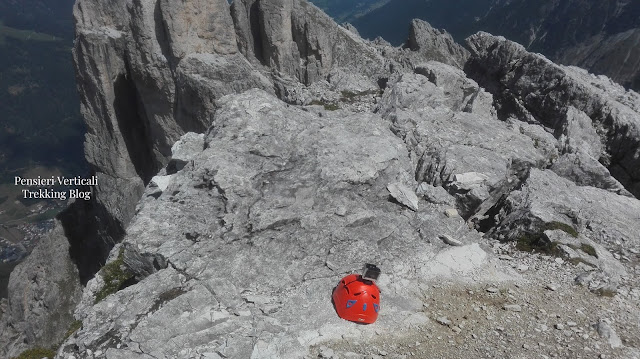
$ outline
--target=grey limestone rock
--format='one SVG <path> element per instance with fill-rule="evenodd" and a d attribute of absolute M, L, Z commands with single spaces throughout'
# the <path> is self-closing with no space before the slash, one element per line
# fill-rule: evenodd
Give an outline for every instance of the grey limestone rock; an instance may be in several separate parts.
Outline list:
<path fill-rule="evenodd" d="M 496 114 L 493 105 L 493 96 L 482 88 L 474 81 L 468 78 L 463 71 L 437 61 L 429 61 L 429 62 L 418 64 L 415 68 L 414 72 L 425 76 L 434 84 L 440 88 L 442 88 L 450 102 L 448 105 L 452 108 L 459 111 L 481 114 L 487 117 L 495 117 Z"/>
<path fill-rule="evenodd" d="M 9 296 L 5 313 L 0 319 L 0 327 L 2 331 L 0 338 L 0 356 L 7 358 L 13 357 L 30 347 L 54 347 L 62 341 L 65 333 L 74 320 L 73 313 L 82 293 L 82 289 L 78 276 L 77 269 L 71 258 L 69 251 L 70 246 L 61 224 L 57 222 L 55 228 L 44 237 L 26 260 L 18 265 L 11 274 L 9 285 Z"/>
<path fill-rule="evenodd" d="M 444 188 L 439 186 L 437 187 L 432 185 L 425 182 L 421 182 L 416 191 L 417 195 L 421 196 L 430 203 L 439 204 L 453 205 L 455 202 L 455 198 L 448 193 Z"/>
<path fill-rule="evenodd" d="M 194 355 L 237 357 L 304 357 L 312 345 L 347 335 L 370 336 L 374 327 L 354 327 L 337 317 L 325 292 L 334 286 L 343 274 L 354 270 L 354 263 L 377 262 L 386 274 L 378 281 L 385 295 L 386 310 L 396 314 L 378 319 L 382 325 L 397 329 L 417 310 L 423 310 L 415 284 L 428 279 L 483 275 L 488 254 L 475 243 L 438 250 L 420 237 L 436 238 L 441 233 L 455 233 L 469 241 L 480 240 L 476 231 L 419 212 L 407 211 L 388 200 L 386 188 L 389 183 L 412 183 L 412 166 L 404 143 L 389 130 L 387 122 L 376 114 L 328 113 L 322 116 L 285 104 L 262 90 L 251 90 L 242 94 L 222 97 L 212 126 L 205 137 L 206 146 L 191 163 L 175 173 L 161 196 L 144 196 L 123 243 L 114 249 L 114 253 L 123 248 L 124 266 L 140 280 L 94 304 L 96 295 L 104 284 L 102 272 L 88 284 L 75 315 L 83 321 L 83 328 L 62 345 L 60 355 L 81 357 L 99 350 L 110 358 L 183 357 Z M 117 260 L 113 252 L 110 261 Z"/>
<path fill-rule="evenodd" d="M 234 27 L 236 34 L 236 38 L 238 49 L 248 60 L 256 63 L 260 63 L 262 56 L 262 43 L 260 40 L 260 14 L 257 0 L 246 0 L 242 1 L 235 1 L 231 2 L 230 9 Z"/>
<path fill-rule="evenodd" d="M 416 70 L 420 65 L 426 62 L 433 61 L 462 69 L 469 56 L 469 51 L 454 41 L 450 34 L 444 31 L 432 28 L 430 24 L 421 20 L 416 19 L 411 22 L 409 37 L 403 46 L 399 47 L 393 47 L 390 43 L 379 37 L 368 43 L 380 54 L 385 58 L 385 65 L 391 74 L 395 74 L 409 72 Z"/>
<path fill-rule="evenodd" d="M 640 229 L 637 214 L 640 210 L 640 201 L 634 198 L 618 195 L 602 189 L 586 186 L 578 186 L 570 181 L 560 177 L 550 170 L 532 169 L 520 189 L 511 192 L 503 202 L 496 205 L 495 225 L 491 230 L 492 234 L 507 240 L 520 241 L 538 241 L 540 246 L 562 243 L 591 252 L 592 262 L 601 268 L 615 282 L 625 275 L 626 269 L 607 252 L 619 250 L 622 246 L 633 247 L 638 246 L 638 238 L 636 234 Z M 579 242 L 584 237 L 587 241 Z"/>
<path fill-rule="evenodd" d="M 268 67 L 308 85 L 319 80 L 326 79 L 332 70 L 339 68 L 369 75 L 384 73 L 384 59 L 371 47 L 355 33 L 337 25 L 334 21 L 315 6 L 304 0 L 285 0 L 269 1 L 237 0 L 232 5 L 232 11 L 238 36 L 239 47 L 248 58 L 257 60 Z"/>
<path fill-rule="evenodd" d="M 203 150 L 205 145 L 204 138 L 204 134 L 199 134 L 191 132 L 188 132 L 181 137 L 172 147 L 171 159 L 167 166 L 167 172 L 175 173 L 180 170 L 199 153 Z"/>
<path fill-rule="evenodd" d="M 293 37 L 293 24 L 292 15 L 294 4 L 294 0 L 276 0 L 272 1 L 256 1 L 259 10 L 260 38 L 253 40 L 261 42 L 262 53 L 258 54 L 264 64 L 277 70 L 288 74 L 295 78 L 299 78 L 299 53 Z"/>
<path fill-rule="evenodd" d="M 536 169 L 532 169 L 521 190 L 512 192 L 501 216 L 499 230 L 503 228 L 510 238 L 516 239 L 525 227 L 519 227 L 519 224 L 539 226 L 552 222 L 559 222 L 564 223 L 579 233 L 591 233 L 595 241 L 602 244 L 613 244 L 615 239 L 624 241 L 630 244 L 637 240 L 633 234 L 637 231 L 640 224 L 636 220 L 637 209 L 640 203 L 637 199 L 618 195 L 601 189 L 585 186 L 578 186 L 574 183 L 560 177 L 553 172 Z M 539 193 L 534 197 L 528 197 L 527 193 Z"/>
<path fill-rule="evenodd" d="M 411 50 L 419 53 L 429 60 L 433 60 L 460 68 L 463 68 L 470 54 L 464 47 L 455 42 L 451 35 L 445 31 L 435 29 L 428 23 L 422 20 L 415 19 L 410 23 L 409 36 L 406 45 Z"/>
<path fill-rule="evenodd" d="M 453 175 L 453 177 L 451 185 L 457 190 L 469 191 L 475 188 L 482 186 L 489 178 L 485 175 L 481 173 L 473 172 L 468 172 L 466 173 L 460 173 Z"/>
<path fill-rule="evenodd" d="M 601 164 L 598 160 L 582 150 L 578 150 L 577 152 L 564 154 L 554 161 L 550 169 L 560 176 L 571 180 L 579 185 L 586 186 L 591 186 L 609 190 L 615 193 L 628 196 L 632 196 L 610 173 L 608 169 Z"/>
<path fill-rule="evenodd" d="M 342 23 L 341 26 L 355 34 L 359 36 L 360 36 L 359 32 L 358 32 L 357 28 L 350 23 Z"/>
<path fill-rule="evenodd" d="M 600 157 L 593 156 L 598 160 L 604 163 L 614 177 L 630 192 L 636 196 L 640 194 L 639 180 L 640 176 L 640 112 L 638 108 L 640 96 L 632 91 L 626 91 L 620 86 L 605 78 L 592 75 L 575 67 L 565 67 L 557 65 L 540 55 L 527 52 L 521 45 L 486 33 L 480 32 L 468 38 L 467 43 L 471 50 L 472 56 L 465 66 L 465 72 L 495 95 L 499 113 L 503 118 L 514 116 L 525 121 L 534 121 L 562 134 L 562 128 L 567 129 L 573 125 L 566 125 L 567 122 L 585 123 L 584 114 L 590 119 L 591 125 L 597 132 L 600 141 L 595 140 L 592 131 L 588 138 L 592 149 L 597 151 L 599 141 L 604 148 Z M 588 137 L 581 137 L 575 141 L 582 142 Z M 589 132 L 579 131 L 584 134 Z"/>
<path fill-rule="evenodd" d="M 178 65 L 176 72 L 176 84 L 178 92 L 175 120 L 180 126 L 188 131 L 204 132 L 210 124 L 212 116 L 216 108 L 215 101 L 224 95 L 240 92 L 252 88 L 259 88 L 269 91 L 273 91 L 273 85 L 270 79 L 250 64 L 248 60 L 239 53 L 222 56 L 209 53 L 191 54 L 185 57 Z"/>
<path fill-rule="evenodd" d="M 448 235 L 440 235 L 439 238 L 445 243 L 452 246 L 462 246 L 463 244 L 463 243 L 456 239 Z"/>
<path fill-rule="evenodd" d="M 623 346 L 621 339 L 607 321 L 602 320 L 597 323 L 594 326 L 597 332 L 602 338 L 606 339 L 609 344 L 612 348 L 618 348 Z"/>
<path fill-rule="evenodd" d="M 238 52 L 232 17 L 229 8 L 229 3 L 224 0 L 216 0 L 212 1 L 206 0 L 184 2 L 169 0 L 161 0 L 158 5 L 161 12 L 161 20 L 166 28 L 165 32 L 168 42 L 165 46 L 170 49 L 173 58 L 182 59 L 188 54 L 201 53 L 230 54 Z"/>
<path fill-rule="evenodd" d="M 414 211 L 418 211 L 418 198 L 413 190 L 404 185 L 400 183 L 392 183 L 387 186 L 387 189 L 390 193 L 392 197 L 400 203 L 404 205 Z"/>
<path fill-rule="evenodd" d="M 605 150 L 602 137 L 594 127 L 591 119 L 583 112 L 569 105 L 566 111 L 566 118 L 563 122 L 559 130 L 561 133 L 559 140 L 563 148 L 563 152 L 576 152 L 580 150 L 584 151 L 591 156 L 595 158 L 599 158 L 603 155 Z"/>
<path fill-rule="evenodd" d="M 294 37 L 295 46 L 300 56 L 296 60 L 296 64 L 301 63 L 303 67 L 299 71 L 298 79 L 302 82 L 308 84 L 326 77 L 332 70 L 337 68 L 349 72 L 357 72 L 373 78 L 387 75 L 387 71 L 384 67 L 385 59 L 356 34 L 342 27 L 336 25 L 330 17 L 306 0 L 293 0 L 292 26 L 291 31 Z"/>
<path fill-rule="evenodd" d="M 439 75 L 430 77 L 418 74 L 402 74 L 385 92 L 379 104 L 379 112 L 392 123 L 392 129 L 405 143 L 416 168 L 415 178 L 435 186 L 443 186 L 457 197 L 463 217 L 471 216 L 478 206 L 490 197 L 490 192 L 501 187 L 509 180 L 511 168 L 515 162 L 523 166 L 545 166 L 556 152 L 555 143 L 536 143 L 532 138 L 523 134 L 517 128 L 497 119 L 489 96 L 473 82 L 464 80 L 464 74 L 456 68 L 442 64 L 429 63 L 424 67 L 433 69 Z M 456 175 L 463 180 L 468 172 L 484 179 L 474 186 L 456 185 Z M 438 86 L 433 81 L 445 78 L 452 78 L 445 83 L 458 83 L 462 85 L 456 89 L 451 85 Z M 468 89 L 463 92 L 460 87 Z M 450 91 L 446 86 L 452 86 Z"/>
<path fill-rule="evenodd" d="M 152 179 L 149 185 L 149 186 L 154 188 L 158 188 L 159 192 L 162 192 L 166 190 L 173 176 L 171 175 L 157 175 L 152 178 Z"/>

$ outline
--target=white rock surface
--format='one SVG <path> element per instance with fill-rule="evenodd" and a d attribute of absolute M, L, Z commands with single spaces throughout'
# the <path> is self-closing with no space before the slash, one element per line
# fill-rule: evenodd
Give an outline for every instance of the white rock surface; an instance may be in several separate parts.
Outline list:
<path fill-rule="evenodd" d="M 392 197 L 402 204 L 414 211 L 418 211 L 418 198 L 413 190 L 403 184 L 399 183 L 392 183 L 387 186 L 387 190 L 388 190 Z"/>

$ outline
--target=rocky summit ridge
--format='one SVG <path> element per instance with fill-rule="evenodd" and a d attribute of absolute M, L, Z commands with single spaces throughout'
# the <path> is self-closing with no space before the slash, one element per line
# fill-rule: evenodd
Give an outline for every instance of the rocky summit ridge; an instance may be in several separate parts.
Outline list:
<path fill-rule="evenodd" d="M 382 40 L 366 41 L 348 27 L 340 26 L 306 0 L 159 0 L 77 1 L 74 11 L 77 24 L 74 54 L 83 115 L 88 127 L 84 152 L 98 179 L 92 202 L 72 204 L 60 217 L 56 228 L 12 274 L 9 300 L 2 303 L 0 355 L 10 358 L 31 347 L 56 347 L 58 358 L 388 358 L 427 357 L 527 357 L 533 354 L 570 358 L 591 355 L 620 358 L 639 358 L 640 275 L 640 95 L 576 67 L 559 66 L 513 42 L 483 32 L 469 37 L 465 48 L 423 21 L 413 21 L 406 46 L 395 48 Z M 382 311 L 375 325 L 360 326 L 338 319 L 330 301 L 331 290 L 341 277 L 369 262 L 381 266 Z"/>

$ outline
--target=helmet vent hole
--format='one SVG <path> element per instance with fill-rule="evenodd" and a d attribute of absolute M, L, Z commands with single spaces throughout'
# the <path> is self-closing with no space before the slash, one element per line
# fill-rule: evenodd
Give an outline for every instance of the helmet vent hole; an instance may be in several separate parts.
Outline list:
<path fill-rule="evenodd" d="M 376 296 L 372 294 L 371 296 L 373 299 L 377 299 L 377 297 Z"/>
<path fill-rule="evenodd" d="M 357 292 L 359 293 L 354 293 L 354 296 L 358 296 L 362 294 L 362 292 Z"/>

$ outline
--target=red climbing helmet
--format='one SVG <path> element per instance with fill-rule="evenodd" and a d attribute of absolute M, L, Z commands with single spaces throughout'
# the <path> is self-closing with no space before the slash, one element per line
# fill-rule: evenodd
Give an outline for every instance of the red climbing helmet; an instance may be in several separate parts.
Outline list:
<path fill-rule="evenodd" d="M 367 264 L 363 275 L 353 274 L 344 277 L 335 288 L 332 296 L 335 309 L 339 317 L 346 320 L 359 323 L 368 324 L 374 323 L 377 319 L 380 308 L 380 292 L 374 281 L 378 278 L 380 271 L 375 265 Z"/>

